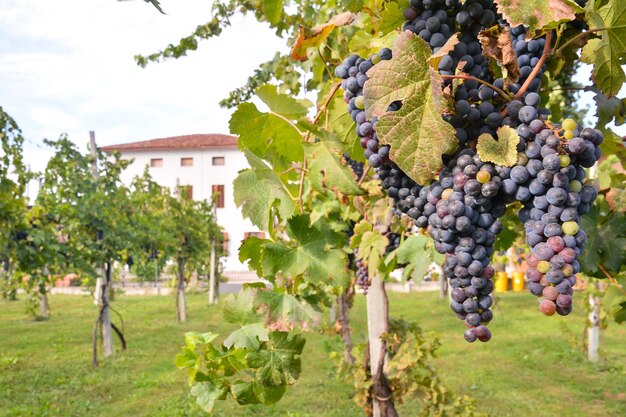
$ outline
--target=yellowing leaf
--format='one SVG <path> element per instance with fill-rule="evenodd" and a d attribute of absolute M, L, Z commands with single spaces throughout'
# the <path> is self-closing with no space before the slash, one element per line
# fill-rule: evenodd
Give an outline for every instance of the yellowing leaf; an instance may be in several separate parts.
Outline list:
<path fill-rule="evenodd" d="M 345 12 L 335 16 L 328 22 L 322 25 L 316 26 L 309 30 L 305 29 L 305 26 L 300 26 L 300 31 L 295 43 L 291 55 L 291 59 L 299 61 L 305 61 L 308 59 L 306 51 L 310 47 L 317 47 L 321 45 L 335 28 L 351 24 L 357 16 L 350 12 Z"/>
<path fill-rule="evenodd" d="M 420 184 L 428 183 L 442 167 L 442 155 L 452 153 L 458 144 L 453 127 L 441 118 L 445 108 L 442 102 L 441 77 L 431 69 L 428 62 L 431 55 L 430 45 L 414 34 L 406 30 L 397 39 L 394 48 L 394 55 L 391 60 L 378 63 L 368 72 L 369 80 L 364 86 L 365 107 L 368 117 L 380 117 L 376 127 L 380 142 L 391 145 L 390 157 L 406 174 Z M 402 108 L 395 112 L 387 112 L 388 105 L 399 100 L 403 102 Z"/>
<path fill-rule="evenodd" d="M 583 9 L 571 0 L 494 0 L 497 6 L 497 10 L 512 27 L 523 25 L 529 27 L 529 35 L 540 30 L 554 29 L 562 23 L 573 20 L 576 13 L 582 13 Z"/>
<path fill-rule="evenodd" d="M 503 126 L 497 129 L 498 140 L 496 141 L 489 133 L 484 133 L 479 136 L 477 146 L 477 151 L 482 161 L 491 162 L 497 165 L 509 167 L 513 166 L 517 161 L 517 146 L 519 142 L 519 136 L 516 130 L 508 126 Z"/>

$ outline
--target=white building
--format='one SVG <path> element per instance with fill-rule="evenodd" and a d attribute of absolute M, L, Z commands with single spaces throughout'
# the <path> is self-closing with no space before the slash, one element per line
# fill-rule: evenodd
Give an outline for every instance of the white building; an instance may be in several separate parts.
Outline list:
<path fill-rule="evenodd" d="M 129 185 L 134 177 L 142 175 L 147 165 L 151 176 L 160 185 L 174 189 L 177 183 L 196 200 L 212 199 L 213 193 L 218 193 L 217 206 L 217 220 L 226 233 L 225 239 L 228 250 L 228 255 L 225 260 L 224 274 L 232 278 L 249 276 L 248 268 L 238 260 L 238 248 L 243 238 L 253 235 L 264 236 L 248 219 L 244 219 L 234 201 L 233 182 L 239 171 L 248 167 L 244 154 L 237 148 L 237 137 L 219 134 L 197 134 L 149 140 L 102 147 L 103 152 L 119 151 L 124 159 L 133 161 L 122 175 L 122 181 Z"/>

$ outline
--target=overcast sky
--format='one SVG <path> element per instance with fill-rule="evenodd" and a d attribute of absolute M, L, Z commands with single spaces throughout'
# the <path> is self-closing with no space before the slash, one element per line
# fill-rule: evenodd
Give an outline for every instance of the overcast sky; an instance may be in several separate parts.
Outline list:
<path fill-rule="evenodd" d="M 261 25 L 251 17 L 236 16 L 220 37 L 200 43 L 198 50 L 181 59 L 148 65 L 144 70 L 135 64 L 133 56 L 157 51 L 191 33 L 197 25 L 210 19 L 210 0 L 160 0 L 168 15 L 162 15 L 151 5 L 141 0 L 128 1 L 106 0 L 0 0 L 0 105 L 18 122 L 26 138 L 25 157 L 34 170 L 42 170 L 50 154 L 42 145 L 43 138 L 56 139 L 63 132 L 85 149 L 89 130 L 95 130 L 98 144 L 102 145 L 194 133 L 228 133 L 228 121 L 231 111 L 219 108 L 218 102 L 232 90 L 244 84 L 258 64 L 269 60 L 277 50 L 285 50 L 284 41 L 277 38 L 267 25 Z"/>
<path fill-rule="evenodd" d="M 141 0 L 128 1 L 106 0 L 0 0 L 0 104 L 20 125 L 26 138 L 25 159 L 33 170 L 43 170 L 50 153 L 42 144 L 43 138 L 55 139 L 64 132 L 84 150 L 90 129 L 95 131 L 98 144 L 103 145 L 195 133 L 228 133 L 228 121 L 232 110 L 221 109 L 217 103 L 232 90 L 244 84 L 247 78 L 259 64 L 270 59 L 277 50 L 286 51 L 284 41 L 277 38 L 267 25 L 258 24 L 252 17 L 235 16 L 220 37 L 201 42 L 199 48 L 186 57 L 140 68 L 134 62 L 133 55 L 154 52 L 192 32 L 196 26 L 209 20 L 211 0 L 160 0 L 168 15 L 161 15 L 155 8 Z M 576 77 L 588 84 L 589 71 Z M 591 104 L 591 96 L 581 102 Z"/>

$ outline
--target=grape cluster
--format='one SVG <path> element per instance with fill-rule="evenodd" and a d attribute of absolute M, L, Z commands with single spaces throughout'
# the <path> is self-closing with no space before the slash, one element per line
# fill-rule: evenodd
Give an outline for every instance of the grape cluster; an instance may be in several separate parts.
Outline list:
<path fill-rule="evenodd" d="M 526 234 L 526 241 L 531 248 L 526 275 L 529 290 L 533 295 L 545 297 L 539 307 L 545 315 L 568 315 L 572 308 L 572 288 L 576 282 L 575 274 L 579 272 L 580 265 L 577 259 L 583 250 L 587 238 L 579 223 L 580 217 L 588 212 L 597 195 L 597 183 L 592 180 L 585 181 L 584 167 L 591 167 L 601 155 L 599 146 L 603 140 L 602 132 L 590 128 L 580 129 L 572 119 L 566 119 L 561 126 L 548 124 L 539 118 L 531 122 L 533 140 L 526 143 L 526 149 L 503 183 L 505 192 L 524 204 L 518 215 L 524 223 Z"/>
<path fill-rule="evenodd" d="M 357 180 L 361 178 L 363 176 L 364 170 L 364 164 L 361 162 L 356 161 L 350 158 L 350 156 L 348 153 L 344 153 L 344 158 L 346 162 L 354 174 Z"/>
<path fill-rule="evenodd" d="M 498 219 L 504 215 L 510 203 L 521 202 L 520 218 L 524 224 L 527 242 L 532 249 L 528 259 L 527 279 L 530 292 L 543 298 L 539 308 L 546 314 L 568 314 L 571 310 L 572 287 L 580 267 L 577 258 L 583 250 L 586 237 L 579 224 L 580 217 L 587 212 L 597 195 L 597 184 L 590 180 L 585 181 L 585 168 L 591 167 L 601 156 L 599 146 L 603 139 L 599 130 L 578 127 L 573 120 L 565 119 L 560 127 L 548 121 L 549 111 L 540 107 L 539 86 L 545 64 L 541 58 L 546 47 L 545 37 L 526 40 L 526 29 L 521 26 L 508 29 L 520 69 L 520 78 L 511 83 L 493 76 L 477 35 L 483 30 L 502 21 L 492 0 L 412 0 L 404 13 L 406 20 L 403 29 L 413 32 L 429 44 L 436 53 L 455 32 L 460 41 L 441 59 L 438 70 L 444 76 L 454 76 L 459 69 L 470 77 L 452 86 L 450 77 L 444 77 L 443 83 L 453 91 L 455 105 L 451 112 L 442 117 L 455 128 L 460 149 L 452 156 L 443 156 L 444 167 L 436 179 L 428 184 L 417 184 L 389 158 L 389 145 L 380 146 L 376 132 L 376 120 L 365 120 L 363 87 L 367 81 L 366 72 L 381 59 L 391 59 L 393 53 L 386 49 L 366 60 L 353 55 L 337 68 L 336 75 L 342 78 L 349 110 L 357 125 L 357 131 L 369 163 L 374 168 L 384 190 L 394 201 L 395 212 L 409 216 L 417 227 L 427 229 L 438 252 L 446 255 L 444 271 L 452 289 L 451 309 L 468 325 L 464 337 L 469 342 L 490 340 L 491 334 L 486 326 L 494 316 L 491 312 L 494 270 L 490 263 L 496 237 L 503 225 Z M 503 126 L 515 128 L 519 137 L 517 162 L 511 167 L 499 166 L 483 161 L 473 148 L 479 136 L 486 133 L 496 137 L 496 130 Z M 394 102 L 387 111 L 399 111 L 402 103 Z"/>
<path fill-rule="evenodd" d="M 354 249 L 354 253 L 356 270 L 356 277 L 357 279 L 356 283 L 362 290 L 365 295 L 367 291 L 370 284 L 370 280 L 367 263 L 362 259 L 358 259 L 358 249 Z M 385 250 L 384 256 L 388 255 L 399 247 L 404 237 L 400 234 L 392 232 L 388 232 L 383 235 L 387 237 L 389 243 Z M 350 231 L 351 236 L 353 233 L 353 226 Z"/>

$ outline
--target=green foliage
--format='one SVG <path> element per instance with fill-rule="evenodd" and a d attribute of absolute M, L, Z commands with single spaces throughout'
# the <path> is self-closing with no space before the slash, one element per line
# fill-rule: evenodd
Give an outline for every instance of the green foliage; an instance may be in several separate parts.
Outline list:
<path fill-rule="evenodd" d="M 402 273 L 404 281 L 410 279 L 417 283 L 421 281 L 426 274 L 430 266 L 434 262 L 438 264 L 443 263 L 443 255 L 439 254 L 435 249 L 431 239 L 424 235 L 420 234 L 416 234 L 408 237 L 398 248 L 387 256 L 385 263 L 389 264 L 394 260 L 397 264 L 404 265 Z"/>
<path fill-rule="evenodd" d="M 626 214 L 612 211 L 604 199 L 600 197 L 598 202 L 593 206 L 588 214 L 582 217 L 581 226 L 587 235 L 586 252 L 580 259 L 582 271 L 587 275 L 600 278 L 606 278 L 601 268 L 605 268 L 609 273 L 618 274 L 626 260 Z"/>
<path fill-rule="evenodd" d="M 287 185 L 282 181 L 280 176 L 275 172 L 252 152 L 245 150 L 245 154 L 251 168 L 242 170 L 234 181 L 234 196 L 236 205 L 241 208 L 243 216 L 248 217 L 257 227 L 265 230 L 269 229 L 273 222 L 274 213 L 284 219 L 289 218 L 293 213 L 295 209 L 294 199 Z"/>
<path fill-rule="evenodd" d="M 394 46 L 394 57 L 390 60 L 381 62 L 368 72 L 369 80 L 364 89 L 366 114 L 370 117 L 380 117 L 376 127 L 380 142 L 391 145 L 390 155 L 397 165 L 414 180 L 419 183 L 427 183 L 442 166 L 441 155 L 450 153 L 456 149 L 457 145 L 454 128 L 441 117 L 443 108 L 441 103 L 442 97 L 437 77 L 431 80 L 432 73 L 428 61 L 431 55 L 431 50 L 428 44 L 412 32 L 406 31 L 401 34 Z M 389 105 L 396 101 L 403 101 L 402 108 L 396 112 L 386 112 Z"/>
<path fill-rule="evenodd" d="M 620 1 L 592 0 L 586 5 L 586 17 L 590 32 L 598 32 L 600 37 L 588 40 L 582 51 L 581 61 L 594 65 L 592 75 L 595 85 L 607 95 L 612 96 L 618 94 L 626 78 L 622 65 L 624 61 L 626 50 L 623 40 L 626 35 L 626 4 Z"/>
<path fill-rule="evenodd" d="M 237 346 L 237 343 L 226 342 L 217 350 L 211 342 L 219 335 L 212 333 L 201 334 L 192 332 L 185 335 L 185 345 L 182 349 L 182 353 L 178 354 L 175 361 L 177 367 L 187 370 L 192 395 L 196 397 L 196 401 L 206 412 L 211 412 L 217 400 L 225 400 L 230 394 L 240 405 L 259 404 L 269 405 L 278 401 L 285 392 L 285 387 L 292 384 L 299 378 L 301 370 L 300 356 L 304 348 L 305 340 L 299 335 L 290 335 L 284 332 L 272 331 L 263 335 L 259 343 Z M 233 340 L 232 335 L 227 340 Z"/>

